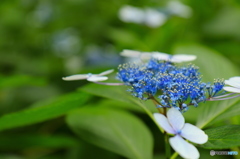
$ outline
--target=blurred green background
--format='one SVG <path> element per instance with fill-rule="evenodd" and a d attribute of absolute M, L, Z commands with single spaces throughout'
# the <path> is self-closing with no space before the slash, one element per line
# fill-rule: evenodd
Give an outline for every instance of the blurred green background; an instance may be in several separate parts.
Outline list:
<path fill-rule="evenodd" d="M 158 51 L 173 54 L 176 46 L 192 44 L 199 44 L 214 50 L 228 59 L 240 69 L 240 0 L 193 0 L 172 1 L 168 0 L 137 0 L 101 0 L 43 0 L 39 1 L 27 0 L 1 0 L 0 5 L 0 103 L 0 115 L 16 112 L 37 106 L 37 103 L 47 100 L 51 100 L 67 93 L 73 92 L 79 87 L 86 85 L 86 81 L 65 82 L 61 78 L 68 75 L 80 73 L 98 73 L 107 69 L 115 68 L 126 60 L 118 54 L 124 49 L 130 49 L 142 51 Z M 67 126 L 62 115 L 56 118 L 33 125 L 6 130 L 0 133 L 0 158 L 6 159 L 41 158 L 72 159 L 85 158 L 89 159 L 96 158 L 122 158 L 115 154 L 87 143 L 76 137 Z M 131 17 L 131 9 L 140 10 L 142 18 L 135 16 Z M 91 103 L 95 103 L 103 99 L 95 96 L 91 98 Z M 144 116 L 143 120 L 147 123 L 152 122 Z M 152 124 L 147 124 L 150 128 Z"/>

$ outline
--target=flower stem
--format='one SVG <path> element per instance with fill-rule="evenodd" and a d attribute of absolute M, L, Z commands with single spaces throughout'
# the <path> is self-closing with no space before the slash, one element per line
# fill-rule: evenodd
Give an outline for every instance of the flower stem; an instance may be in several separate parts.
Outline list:
<path fill-rule="evenodd" d="M 165 144 L 165 154 L 167 159 L 170 159 L 171 154 L 171 150 L 169 142 L 169 137 L 166 132 L 164 132 Z"/>
<path fill-rule="evenodd" d="M 163 108 L 164 110 L 163 114 L 166 116 L 167 112 L 167 108 Z"/>
<path fill-rule="evenodd" d="M 209 99 L 206 100 L 211 101 L 225 100 L 234 98 L 239 97 L 240 97 L 240 95 L 235 95 L 237 96 L 233 96 L 224 98 L 215 98 L 213 97 Z"/>
<path fill-rule="evenodd" d="M 170 159 L 175 159 L 178 155 L 178 153 L 176 151 L 171 157 Z"/>
<path fill-rule="evenodd" d="M 159 104 L 160 105 L 162 104 L 158 102 L 160 101 L 158 101 L 153 97 L 155 96 L 149 96 L 149 100 L 150 98 L 156 106 L 159 112 L 159 113 L 163 114 L 162 108 L 158 108 Z"/>

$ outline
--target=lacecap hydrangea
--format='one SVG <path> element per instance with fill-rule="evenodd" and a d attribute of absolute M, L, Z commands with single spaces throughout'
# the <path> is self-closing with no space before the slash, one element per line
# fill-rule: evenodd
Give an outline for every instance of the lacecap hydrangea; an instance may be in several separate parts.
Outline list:
<path fill-rule="evenodd" d="M 129 87 L 128 91 L 134 96 L 142 100 L 152 99 L 158 102 L 157 107 L 169 108 L 174 107 L 183 112 L 187 110 L 189 106 L 193 105 L 193 106 L 197 107 L 200 102 L 204 102 L 210 99 L 223 93 L 222 89 L 224 85 L 224 80 L 217 79 L 212 83 L 205 83 L 201 81 L 201 76 L 199 70 L 199 68 L 191 64 L 185 65 L 177 65 L 169 61 L 160 60 L 152 58 L 146 63 L 128 63 L 120 65 L 118 69 L 117 79 L 123 82 Z"/>

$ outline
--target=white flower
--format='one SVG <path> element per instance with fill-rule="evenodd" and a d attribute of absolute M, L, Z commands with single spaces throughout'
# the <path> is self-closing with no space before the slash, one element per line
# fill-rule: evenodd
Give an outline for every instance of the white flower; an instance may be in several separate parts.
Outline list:
<path fill-rule="evenodd" d="M 150 27 L 155 28 L 156 28 L 163 25 L 166 21 L 168 17 L 163 13 L 155 9 L 149 8 L 142 9 L 140 8 L 135 7 L 128 5 L 126 5 L 121 8 L 120 7 L 119 13 L 119 17 L 122 21 L 126 22 L 130 22 L 140 24 L 144 24 Z"/>
<path fill-rule="evenodd" d="M 190 18 L 192 15 L 192 10 L 189 6 L 185 5 L 178 1 L 169 1 L 167 5 L 167 8 L 171 14 L 176 15 L 180 17 L 186 18 Z"/>
<path fill-rule="evenodd" d="M 179 155 L 183 157 L 183 158 L 192 159 L 196 159 L 200 157 L 200 155 L 198 151 L 195 146 L 194 146 L 183 139 L 184 138 L 190 141 L 198 144 L 202 144 L 207 142 L 208 138 L 204 131 L 193 125 L 188 123 L 185 123 L 185 120 L 181 113 L 176 109 L 175 108 L 171 108 L 167 113 L 167 118 L 163 115 L 158 113 L 154 113 L 154 117 L 159 125 L 168 133 L 170 134 L 174 134 L 175 136 L 170 138 L 169 141 L 170 144 L 175 151 L 179 153 Z"/>
<path fill-rule="evenodd" d="M 94 82 L 107 80 L 109 78 L 103 75 L 106 75 L 111 73 L 115 70 L 112 69 L 110 70 L 108 70 L 103 72 L 99 74 L 90 74 L 92 73 L 86 74 L 78 74 L 65 77 L 61 78 L 64 80 L 68 81 L 77 80 L 81 80 L 86 79 L 88 81 Z"/>
<path fill-rule="evenodd" d="M 142 60 L 148 60 L 152 58 L 156 58 L 155 59 L 168 61 L 176 63 L 192 61 L 196 59 L 197 57 L 194 55 L 184 55 L 186 54 L 170 55 L 165 53 L 159 52 L 142 52 L 133 50 L 129 50 L 125 49 L 126 50 L 122 50 L 124 51 L 119 54 L 122 56 L 131 57 L 140 58 Z"/>
<path fill-rule="evenodd" d="M 123 6 L 119 11 L 119 17 L 122 21 L 127 22 L 139 23 L 143 23 L 144 21 L 145 14 L 143 10 L 136 7 L 131 6 L 127 5 L 125 6 Z"/>
<path fill-rule="evenodd" d="M 167 20 L 167 16 L 165 14 L 158 11 L 154 9 L 148 8 L 145 10 L 145 14 L 144 21 L 146 25 L 152 28 L 156 28 L 163 25 Z"/>
<path fill-rule="evenodd" d="M 240 77 L 238 76 L 234 77 L 233 77 L 228 80 L 225 80 L 225 84 L 230 85 L 228 86 L 223 87 L 224 90 L 230 92 L 236 93 L 240 93 Z"/>

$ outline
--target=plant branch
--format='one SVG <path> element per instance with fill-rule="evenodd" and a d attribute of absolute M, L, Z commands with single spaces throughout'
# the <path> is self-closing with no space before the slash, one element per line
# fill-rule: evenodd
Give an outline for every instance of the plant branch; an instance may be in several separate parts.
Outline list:
<path fill-rule="evenodd" d="M 176 152 L 169 158 L 172 159 L 176 159 L 176 158 L 178 155 L 178 153 Z"/>
<path fill-rule="evenodd" d="M 171 154 L 171 150 L 169 142 L 169 137 L 167 133 L 165 132 L 164 132 L 165 146 L 165 150 L 166 158 L 169 159 L 170 159 Z"/>
<path fill-rule="evenodd" d="M 163 108 L 159 108 L 159 104 L 161 106 L 163 105 L 157 100 L 156 99 L 154 96 L 150 95 L 149 98 L 150 99 L 151 99 L 156 106 L 159 112 L 159 113 L 164 114 L 163 110 L 161 109 Z"/>

